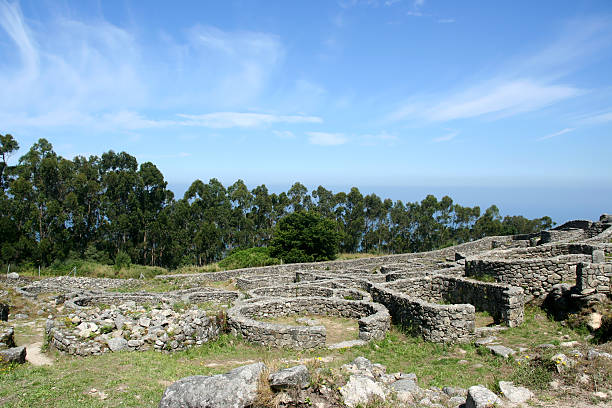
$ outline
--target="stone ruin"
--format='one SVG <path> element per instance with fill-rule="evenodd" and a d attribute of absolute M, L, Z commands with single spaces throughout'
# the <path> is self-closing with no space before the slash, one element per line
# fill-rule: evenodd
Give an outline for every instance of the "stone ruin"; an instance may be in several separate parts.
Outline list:
<path fill-rule="evenodd" d="M 209 273 L 177 274 L 156 276 L 157 282 L 168 282 L 182 289 L 158 293 L 137 290 L 140 280 L 103 279 L 64 277 L 39 280 L 24 285 L 22 281 L 13 284 L 23 296 L 34 297 L 52 293 L 57 304 L 63 304 L 64 315 L 50 316 L 46 329 L 48 343 L 61 351 L 76 355 L 87 355 L 120 350 L 147 350 L 172 351 L 206 343 L 225 331 L 241 336 L 248 341 L 269 346 L 302 349 L 321 347 L 346 347 L 384 337 L 393 322 L 429 341 L 444 343 L 469 342 L 506 327 L 516 327 L 522 323 L 524 305 L 528 302 L 582 305 L 610 300 L 612 279 L 612 217 L 604 214 L 598 222 L 572 221 L 551 230 L 527 235 L 489 237 L 436 251 L 317 263 L 279 265 Z M 325 326 L 303 319 L 298 325 L 273 323 L 273 317 L 302 316 L 337 316 L 356 320 L 359 340 L 338 345 L 327 344 Z M 477 314 L 485 312 L 493 322 L 482 327 L 477 326 Z M 236 289 L 219 289 L 210 286 L 230 281 Z"/>

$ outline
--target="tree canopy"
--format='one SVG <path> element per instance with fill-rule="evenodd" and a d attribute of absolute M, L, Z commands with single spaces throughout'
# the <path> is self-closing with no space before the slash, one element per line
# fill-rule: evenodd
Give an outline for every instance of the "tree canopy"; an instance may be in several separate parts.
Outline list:
<path fill-rule="evenodd" d="M 270 245 L 270 255 L 281 260 L 286 263 L 291 263 L 321 261 L 331 260 L 335 259 L 340 243 L 339 234 L 333 221 L 324 217 L 316 212 L 300 210 L 287 215 L 277 223 Z"/>
<path fill-rule="evenodd" d="M 223 259 L 228 253 L 241 249 L 271 246 L 273 242 L 280 248 L 279 234 L 291 241 L 290 230 L 304 229 L 311 242 L 300 242 L 293 254 L 280 256 L 285 263 L 303 256 L 318 260 L 333 258 L 332 251 L 312 252 L 310 247 L 322 247 L 334 241 L 340 251 L 391 253 L 425 251 L 465 242 L 486 236 L 536 232 L 554 225 L 549 217 L 530 219 L 520 216 L 502 216 L 494 204 L 482 213 L 479 207 L 463 207 L 446 195 L 439 200 L 431 194 L 419 202 L 394 201 L 371 194 L 364 196 L 355 186 L 348 192 L 335 193 L 319 185 L 311 194 L 303 184 L 295 183 L 287 192 L 273 193 L 263 184 L 250 190 L 241 179 L 227 187 L 213 177 L 208 183 L 196 179 L 181 198 L 175 198 L 160 170 L 152 162 L 138 163 L 135 157 L 125 152 L 108 151 L 99 156 L 64 158 L 55 153 L 49 140 L 40 139 L 12 166 L 8 161 L 20 146 L 12 135 L 0 135 L 0 264 L 28 264 L 44 266 L 70 258 L 84 258 L 100 262 L 114 262 L 121 252 L 122 263 L 127 256 L 134 263 L 172 268 L 186 264 L 201 265 Z M 325 234 L 334 231 L 337 239 Z"/>

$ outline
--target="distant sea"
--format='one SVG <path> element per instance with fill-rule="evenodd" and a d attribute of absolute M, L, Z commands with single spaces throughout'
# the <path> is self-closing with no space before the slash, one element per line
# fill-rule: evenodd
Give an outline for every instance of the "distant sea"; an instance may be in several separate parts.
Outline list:
<path fill-rule="evenodd" d="M 420 201 L 430 193 L 440 199 L 445 195 L 450 196 L 455 203 L 465 206 L 480 206 L 482 214 L 490 206 L 494 204 L 498 207 L 502 216 L 511 215 L 520 215 L 530 218 L 549 216 L 559 225 L 569 220 L 582 219 L 597 221 L 602 213 L 612 213 L 612 186 L 598 188 L 590 187 L 479 187 L 442 187 L 438 186 L 426 187 L 422 186 L 392 187 L 387 186 L 379 187 L 356 185 L 363 195 L 374 193 L 383 199 L 389 198 L 394 201 L 401 200 L 405 203 L 409 202 Z M 169 183 L 169 187 L 175 194 L 175 198 L 181 198 L 189 185 L 182 183 Z M 270 193 L 279 193 L 288 190 L 292 185 L 266 184 Z M 321 184 L 326 188 L 336 193 L 342 191 L 349 192 L 352 186 L 347 185 L 343 186 Z M 318 187 L 306 185 L 310 191 Z M 251 189 L 256 186 L 247 185 Z"/>

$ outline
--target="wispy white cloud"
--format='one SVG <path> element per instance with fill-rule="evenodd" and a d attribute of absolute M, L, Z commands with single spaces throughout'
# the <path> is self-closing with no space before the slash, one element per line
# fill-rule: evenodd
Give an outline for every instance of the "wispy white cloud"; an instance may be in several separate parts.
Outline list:
<path fill-rule="evenodd" d="M 294 124 L 305 123 L 322 123 L 322 118 L 315 116 L 293 115 L 279 115 L 263 113 L 223 112 L 216 112 L 199 115 L 177 114 L 178 119 L 151 119 L 133 111 L 120 111 L 111 113 L 95 114 L 85 114 L 74 111 L 53 111 L 46 114 L 34 116 L 15 116 L 0 114 L 0 120 L 5 126 L 14 127 L 54 127 L 77 126 L 86 127 L 97 131 L 108 130 L 130 131 L 134 130 L 173 127 L 198 127 L 218 129 L 237 128 L 252 128 L 268 126 L 278 123 Z"/>
<path fill-rule="evenodd" d="M 278 130 L 274 130 L 273 133 L 273 134 L 282 139 L 293 139 L 295 138 L 295 134 L 293 132 L 285 130 L 283 131 Z"/>
<path fill-rule="evenodd" d="M 456 22 L 454 18 L 440 18 L 442 19 L 438 19 L 437 22 L 443 24 L 448 24 Z"/>
<path fill-rule="evenodd" d="M 495 84 L 485 84 L 452 96 L 432 107 L 427 110 L 426 115 L 432 121 L 445 121 L 475 117 L 490 114 L 498 114 L 502 116 L 507 116 L 537 110 L 557 102 L 581 94 L 582 90 L 566 85 L 552 85 L 521 79 Z"/>
<path fill-rule="evenodd" d="M 327 146 L 335 146 L 344 144 L 348 142 L 348 138 L 344 134 L 340 133 L 313 132 L 307 132 L 308 139 L 309 143 L 316 145 Z"/>
<path fill-rule="evenodd" d="M 579 123 L 590 125 L 607 123 L 612 121 L 612 110 L 608 111 L 593 113 L 583 116 L 578 120 Z"/>
<path fill-rule="evenodd" d="M 584 94 L 588 91 L 570 83 L 566 76 L 597 56 L 599 51 L 610 47 L 612 43 L 612 31 L 606 19 L 588 19 L 579 23 L 573 22 L 550 45 L 531 55 L 516 56 L 500 65 L 499 70 L 483 80 L 464 84 L 449 92 L 434 93 L 423 95 L 416 95 L 410 100 L 400 104 L 387 117 L 392 120 L 418 119 L 441 122 L 478 117 L 496 118 L 505 117 L 527 112 L 537 111 L 552 105 Z"/>
<path fill-rule="evenodd" d="M 187 30 L 184 38 L 175 38 L 163 33 L 154 53 L 140 41 L 137 29 L 122 28 L 100 19 L 93 21 L 78 21 L 65 16 L 56 16 L 43 21 L 25 20 L 18 3 L 0 0 L 0 53 L 17 57 L 0 65 L 0 118 L 5 126 L 45 127 L 50 126 L 81 126 L 91 130 L 112 128 L 121 131 L 172 126 L 238 127 L 261 126 L 267 123 L 318 123 L 321 119 L 310 116 L 276 115 L 233 112 L 255 105 L 284 59 L 284 47 L 277 35 L 247 31 L 224 31 L 214 27 L 200 25 Z M 174 114 L 188 110 L 207 111 L 218 109 L 228 111 L 202 115 L 183 116 L 176 120 Z M 149 118 L 142 113 L 153 109 L 166 111 L 167 120 Z"/>
<path fill-rule="evenodd" d="M 373 134 L 366 134 L 359 137 L 362 145 L 367 146 L 373 146 L 383 144 L 390 146 L 395 145 L 399 141 L 399 137 L 393 134 L 388 133 L 384 131 L 379 133 Z"/>
<path fill-rule="evenodd" d="M 302 123 L 322 123 L 322 118 L 314 116 L 290 115 L 281 115 L 257 113 L 229 112 L 216 112 L 207 114 L 197 115 L 179 114 L 178 116 L 187 120 L 180 124 L 190 126 L 199 126 L 211 128 L 254 127 L 269 125 L 276 123 L 289 123 L 293 124 Z"/>
<path fill-rule="evenodd" d="M 566 128 L 554 133 L 546 135 L 537 139 L 538 140 L 544 140 L 552 138 L 571 132 L 575 130 L 575 128 Z"/>
<path fill-rule="evenodd" d="M 437 143 L 442 142 L 446 142 L 451 140 L 455 138 L 458 134 L 458 132 L 451 132 L 439 137 L 433 139 L 433 141 Z"/>

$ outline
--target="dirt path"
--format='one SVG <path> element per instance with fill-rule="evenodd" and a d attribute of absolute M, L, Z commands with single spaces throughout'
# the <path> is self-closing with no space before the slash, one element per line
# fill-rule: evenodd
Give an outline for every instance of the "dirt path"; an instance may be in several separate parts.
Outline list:
<path fill-rule="evenodd" d="M 42 342 L 37 342 L 31 344 L 25 345 L 27 354 L 26 355 L 26 360 L 35 366 L 52 365 L 53 361 L 45 354 L 41 352 Z"/>

